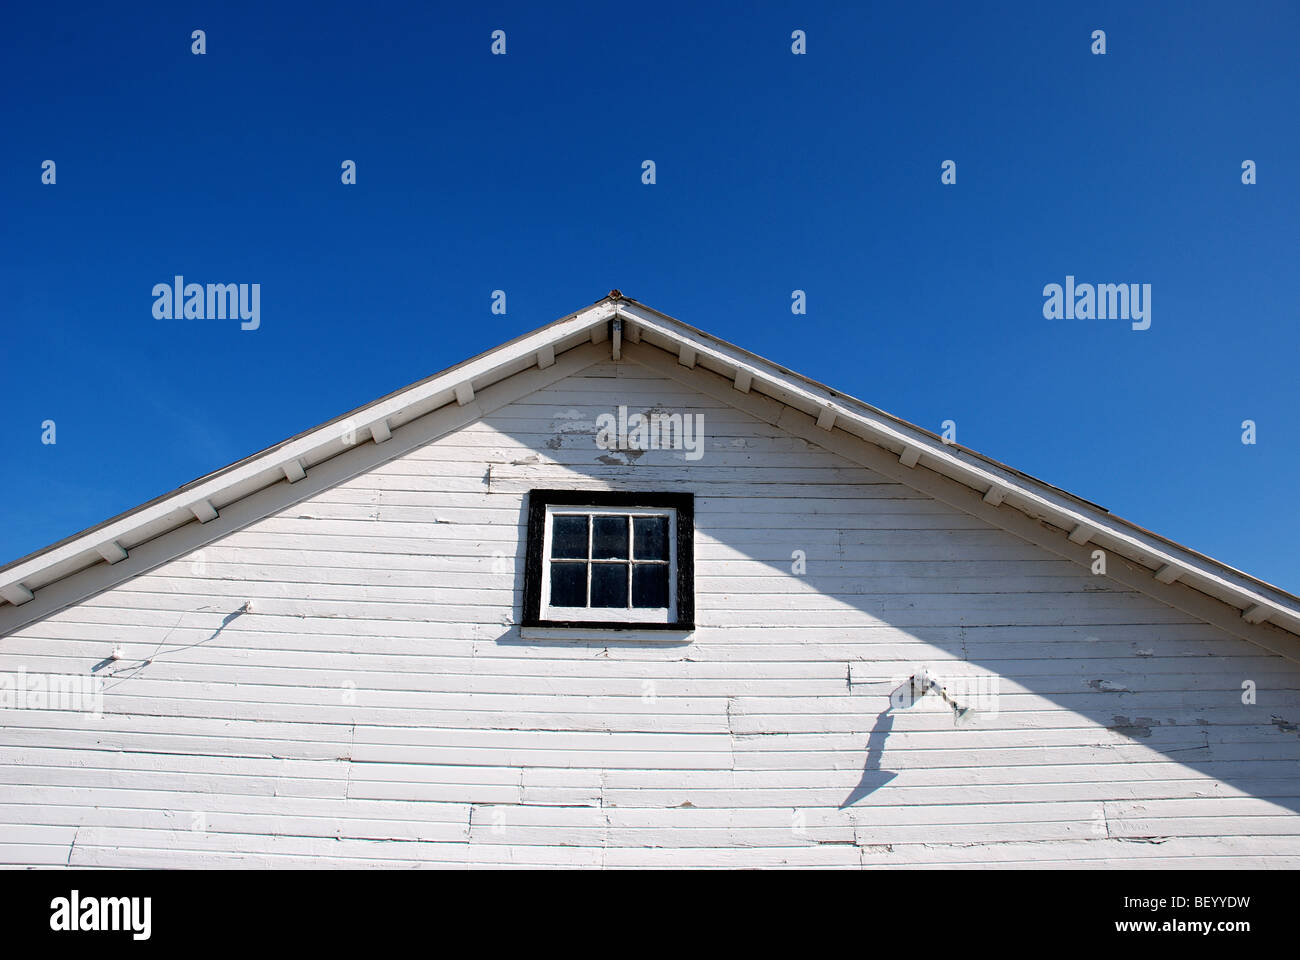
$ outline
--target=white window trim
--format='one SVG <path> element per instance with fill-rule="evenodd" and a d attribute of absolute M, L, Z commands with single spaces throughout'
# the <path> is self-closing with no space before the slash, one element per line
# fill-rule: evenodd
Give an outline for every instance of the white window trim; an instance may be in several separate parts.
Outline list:
<path fill-rule="evenodd" d="M 670 507 L 654 508 L 590 506 L 579 504 L 548 504 L 546 508 L 542 552 L 540 620 L 569 622 L 607 622 L 611 624 L 638 623 L 672 624 L 677 618 L 677 510 Z M 608 515 L 634 517 L 667 517 L 669 521 L 668 539 L 669 557 L 666 563 L 668 571 L 669 604 L 667 608 L 606 608 L 553 606 L 549 602 L 553 519 L 557 515 Z M 634 533 L 629 524 L 629 552 L 634 551 Z M 587 562 L 589 566 L 604 562 L 590 558 L 590 541 Z M 589 524 L 589 539 L 593 534 L 594 524 Z M 591 579 L 588 575 L 588 597 L 590 597 Z M 629 605 L 632 599 L 629 587 Z M 610 560 L 617 563 L 630 561 Z"/>

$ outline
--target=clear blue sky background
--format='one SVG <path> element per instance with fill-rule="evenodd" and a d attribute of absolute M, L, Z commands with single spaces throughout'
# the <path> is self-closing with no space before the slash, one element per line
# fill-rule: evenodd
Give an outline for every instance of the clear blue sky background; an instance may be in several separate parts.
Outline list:
<path fill-rule="evenodd" d="M 611 287 L 932 430 L 953 418 L 961 442 L 1282 587 L 1300 591 L 1297 394 L 1300 191 L 1300 10 L 1295 3 L 749 4 L 489 4 L 464 14 L 429 3 L 6 5 L 0 20 L 0 303 L 4 360 L 0 389 L 0 563 L 13 559 L 602 297 Z M 262 329 L 243 333 L 234 321 L 154 320 L 151 287 L 179 273 L 196 282 L 261 282 Z M 1043 320 L 1041 288 L 1069 274 L 1082 281 L 1152 283 L 1152 329 L 1134 333 L 1123 320 Z M 808 317 L 790 315 L 790 292 L 807 290 Z M 958 185 L 940 185 L 940 162 L 958 161 Z M 507 30 L 508 55 L 489 55 L 493 29 Z M 808 55 L 790 54 L 792 29 L 807 30 Z M 207 55 L 190 54 L 192 29 L 207 30 Z M 488 312 L 495 288 L 508 292 L 507 316 Z M 1089 54 L 1095 28 L 1107 30 L 1108 54 Z M 1240 423 L 1257 421 L 1259 444 L 1242 445 Z M 57 445 L 40 444 L 42 420 L 57 421 Z M 339 183 L 345 159 L 358 162 L 358 185 Z M 658 184 L 641 184 L 642 160 L 657 161 Z M 1244 159 L 1258 163 L 1258 185 L 1240 183 Z M 57 186 L 40 184 L 45 159 L 57 161 Z"/>

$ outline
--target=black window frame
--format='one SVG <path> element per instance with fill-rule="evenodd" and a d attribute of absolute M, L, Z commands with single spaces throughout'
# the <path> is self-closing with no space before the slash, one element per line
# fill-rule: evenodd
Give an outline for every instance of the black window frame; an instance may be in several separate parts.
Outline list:
<path fill-rule="evenodd" d="M 650 630 L 690 631 L 695 628 L 694 583 L 694 493 L 685 492 L 579 491 L 575 490 L 538 489 L 529 491 L 528 500 L 522 627 L 581 628 L 611 631 Z M 540 618 L 544 558 L 543 554 L 547 508 L 551 506 L 604 508 L 617 507 L 674 510 L 676 515 L 676 620 L 664 623 L 608 620 L 565 621 Z"/>

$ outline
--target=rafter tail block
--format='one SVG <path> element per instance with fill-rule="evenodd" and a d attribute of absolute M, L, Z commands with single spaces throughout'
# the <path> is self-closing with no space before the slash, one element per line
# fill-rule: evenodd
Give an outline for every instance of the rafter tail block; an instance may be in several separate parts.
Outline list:
<path fill-rule="evenodd" d="M 200 523 L 206 523 L 218 517 L 218 512 L 209 500 L 203 499 L 190 506 L 191 511 Z"/>

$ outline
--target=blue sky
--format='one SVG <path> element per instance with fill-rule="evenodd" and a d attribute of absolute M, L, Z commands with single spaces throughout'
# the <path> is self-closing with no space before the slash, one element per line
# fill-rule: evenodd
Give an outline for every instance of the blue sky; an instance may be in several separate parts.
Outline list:
<path fill-rule="evenodd" d="M 1300 517 L 1295 509 L 1300 204 L 1299 9 L 1294 3 L 774 4 L 475 4 L 464 14 L 426 3 L 7 5 L 0 21 L 0 77 L 5 91 L 0 159 L 0 283 L 5 363 L 0 385 L 0 562 L 11 560 L 598 299 L 612 288 L 934 431 L 954 419 L 959 442 L 1098 503 L 1124 517 L 1293 591 L 1300 590 Z M 195 282 L 260 282 L 261 329 L 245 332 L 232 320 L 155 320 L 151 288 L 178 273 Z M 1152 327 L 1141 332 L 1121 320 L 1044 320 L 1042 288 L 1069 275 L 1081 282 L 1152 284 Z M 808 316 L 791 316 L 791 290 L 807 291 Z M 507 55 L 490 55 L 492 30 L 506 30 Z M 490 314 L 492 290 L 507 291 L 507 315 Z M 191 30 L 206 30 L 207 54 L 191 55 Z M 793 29 L 807 31 L 807 55 L 790 53 Z M 1092 30 L 1106 30 L 1107 54 L 1090 54 Z M 357 162 L 357 185 L 340 184 L 342 161 Z M 957 184 L 940 184 L 940 164 L 957 161 Z M 1241 163 L 1256 161 L 1258 184 L 1242 185 Z M 57 184 L 41 184 L 42 161 L 57 162 Z M 1257 422 L 1258 443 L 1241 443 L 1244 419 Z M 57 422 L 57 444 L 40 443 L 45 419 Z M 641 184 L 643 160 L 656 161 L 657 183 Z"/>

